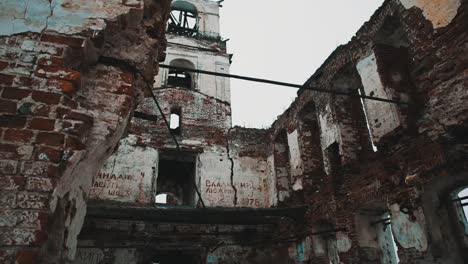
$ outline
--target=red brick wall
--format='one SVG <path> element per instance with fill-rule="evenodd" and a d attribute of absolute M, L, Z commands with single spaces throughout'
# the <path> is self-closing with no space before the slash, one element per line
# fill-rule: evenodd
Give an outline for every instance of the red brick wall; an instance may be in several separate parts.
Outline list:
<path fill-rule="evenodd" d="M 129 117 L 137 102 L 137 95 L 145 89 L 140 77 L 129 71 L 125 65 L 95 65 L 102 44 L 106 45 L 106 38 L 96 39 L 85 34 L 69 36 L 45 32 L 41 34 L 28 33 L 0 38 L 0 263 L 63 263 L 74 255 L 76 237 L 83 221 L 87 196 L 92 178 L 113 149 L 123 133 Z M 157 58 L 164 54 L 164 25 L 167 18 L 168 4 L 166 0 L 151 5 L 152 11 L 158 10 L 159 23 L 154 25 L 152 38 L 159 38 L 151 47 L 150 54 Z M 121 36 L 132 30 L 121 24 L 117 26 Z M 143 71 L 148 63 L 130 62 L 137 64 Z M 117 52 L 107 49 L 107 55 L 112 56 Z M 120 49 L 119 44 L 114 42 L 114 48 Z M 116 26 L 108 24 L 108 31 Z M 152 71 L 157 68 L 150 62 Z M 156 73 L 147 71 L 151 77 Z M 114 59 L 123 59 L 115 55 Z M 140 37 L 149 37 L 144 34 Z"/>

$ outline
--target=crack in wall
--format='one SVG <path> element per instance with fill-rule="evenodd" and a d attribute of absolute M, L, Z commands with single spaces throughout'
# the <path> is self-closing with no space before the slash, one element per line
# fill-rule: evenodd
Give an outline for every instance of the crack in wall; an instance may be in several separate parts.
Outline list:
<path fill-rule="evenodd" d="M 48 16 L 46 17 L 45 26 L 41 31 L 41 33 L 40 31 L 41 36 L 48 27 L 49 18 L 53 16 L 54 7 L 52 5 L 52 1 L 54 0 L 48 0 L 49 4 L 50 12 Z"/>
<path fill-rule="evenodd" d="M 234 206 L 237 206 L 237 199 L 238 201 L 237 192 L 238 191 L 237 188 L 235 187 L 234 180 L 234 160 L 231 156 L 230 153 L 229 140 L 229 136 L 233 128 L 229 128 L 226 137 L 226 142 L 227 156 L 231 164 L 230 171 L 230 184 L 234 191 L 234 199 L 233 197 Z"/>

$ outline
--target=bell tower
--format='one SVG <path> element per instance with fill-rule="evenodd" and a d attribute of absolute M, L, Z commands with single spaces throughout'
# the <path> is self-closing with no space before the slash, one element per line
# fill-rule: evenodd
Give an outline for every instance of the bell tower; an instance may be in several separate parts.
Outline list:
<path fill-rule="evenodd" d="M 168 44 L 164 64 L 174 66 L 224 73 L 229 73 L 231 55 L 226 52 L 226 41 L 223 41 L 220 34 L 219 16 L 220 2 L 204 0 L 177 0 L 172 3 L 172 11 L 168 22 L 167 37 Z M 176 93 L 181 90 L 189 90 L 218 100 L 224 104 L 228 104 L 230 113 L 230 84 L 228 78 L 194 73 L 171 69 L 161 69 L 159 74 L 156 78 L 155 89 L 172 89 Z M 175 98 L 170 98 L 174 104 L 184 104 Z M 228 126 L 230 127 L 231 120 L 229 119 Z"/>

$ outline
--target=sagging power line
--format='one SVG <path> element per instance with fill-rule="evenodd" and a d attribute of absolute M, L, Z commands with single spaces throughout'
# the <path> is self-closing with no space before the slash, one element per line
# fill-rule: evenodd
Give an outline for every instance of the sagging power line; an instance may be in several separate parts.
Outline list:
<path fill-rule="evenodd" d="M 159 64 L 160 67 L 174 70 L 181 71 L 203 74 L 224 77 L 229 78 L 269 84 L 308 90 L 319 92 L 334 94 L 352 97 L 383 102 L 396 104 L 401 105 L 409 105 L 409 103 L 390 99 L 383 98 L 357 94 L 350 92 L 331 90 L 313 87 L 310 87 L 302 85 L 283 82 L 265 79 L 224 73 L 208 71 L 190 68 L 181 67 L 163 64 Z"/>

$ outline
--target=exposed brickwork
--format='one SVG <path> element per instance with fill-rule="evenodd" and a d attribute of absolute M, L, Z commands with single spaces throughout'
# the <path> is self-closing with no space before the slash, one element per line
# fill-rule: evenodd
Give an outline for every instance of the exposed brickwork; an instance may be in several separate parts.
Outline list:
<path fill-rule="evenodd" d="M 110 66 L 95 63 L 107 40 L 100 35 L 114 35 L 113 44 L 119 46 L 118 38 L 130 33 L 153 29 L 151 25 L 142 26 L 144 12 L 152 13 L 146 16 L 146 22 L 158 27 L 151 37 L 143 33 L 139 37 L 148 39 L 140 49 L 155 58 L 155 62 L 126 61 L 137 65 L 148 74 L 157 74 L 154 65 L 165 48 L 164 25 L 167 18 L 168 0 L 140 2 L 133 10 L 121 15 L 119 20 L 109 22 L 107 31 L 90 31 L 84 27 L 81 33 L 73 35 L 62 34 L 44 29 L 43 34 L 24 33 L 0 37 L 0 230 L 0 262 L 6 264 L 65 263 L 74 257 L 75 248 L 73 244 L 80 229 L 91 179 L 109 154 L 115 142 L 122 134 L 130 114 L 144 88 L 141 84 L 141 77 L 136 76 L 123 65 Z M 110 33 L 116 25 L 120 29 L 118 34 Z M 127 59 L 115 55 L 115 59 Z M 107 9 L 118 8 L 117 4 Z M 115 52 L 109 47 L 106 52 Z"/>
<path fill-rule="evenodd" d="M 338 185 L 334 179 L 336 175 L 332 163 L 324 163 L 331 168 L 329 173 L 322 172 L 315 180 L 322 182 L 319 188 L 313 182 L 306 189 L 315 190 L 304 192 L 304 199 L 310 206 L 310 222 L 312 226 L 327 223 L 334 227 L 347 229 L 346 236 L 352 241 L 351 249 L 338 253 L 341 263 L 381 263 L 379 257 L 373 262 L 370 253 L 358 243 L 358 234 L 363 231 L 356 229 L 355 214 L 362 209 L 370 209 L 372 204 L 383 204 L 380 209 L 389 211 L 389 206 L 397 204 L 406 214 L 413 215 L 419 209 L 424 208 L 425 223 L 413 217 L 413 221 L 428 229 L 421 235 L 407 231 L 406 236 L 410 239 L 425 239 L 432 236 L 436 237 L 426 249 L 417 249 L 399 244 L 403 239 L 396 229 L 400 228 L 392 210 L 392 222 L 398 248 L 400 263 L 461 263 L 457 242 L 443 240 L 438 234 L 446 232 L 443 236 L 455 236 L 447 227 L 456 223 L 437 220 L 432 208 L 442 206 L 427 199 L 427 187 L 442 181 L 446 183 L 445 189 L 431 188 L 443 196 L 468 184 L 466 150 L 460 133 L 466 133 L 467 115 L 466 89 L 460 88 L 466 85 L 466 72 L 463 67 L 465 58 L 455 55 L 465 51 L 468 35 L 461 30 L 467 27 L 466 3 L 462 4 L 451 24 L 435 32 L 429 22 L 415 9 L 406 10 L 396 1 L 387 1 L 372 18 L 370 22 L 364 25 L 352 41 L 336 50 L 306 84 L 325 89 L 331 87 L 341 89 L 336 84 L 336 79 L 347 79 L 347 84 L 357 82 L 352 88 L 359 88 L 361 80 L 357 74 L 350 75 L 350 70 L 356 67 L 357 61 L 372 52 L 376 53 L 380 78 L 394 99 L 411 102 L 409 107 L 397 106 L 403 125 L 384 137 L 377 145 L 378 151 L 374 153 L 370 148 L 370 140 L 360 102 L 347 97 L 333 96 L 304 90 L 300 91 L 298 98 L 273 126 L 274 131 L 305 127 L 298 113 L 315 113 L 307 105 L 313 103 L 317 108 L 317 116 L 326 111 L 325 107 L 330 101 L 340 133 L 336 140 L 340 145 L 340 155 L 344 168 L 344 178 Z M 400 42 L 411 43 L 398 49 L 378 44 L 381 40 L 381 27 L 389 17 L 400 22 L 398 30 L 404 30 Z M 313 153 L 309 150 L 303 150 L 303 158 L 320 160 L 321 153 Z M 318 121 L 314 121 L 315 131 L 325 137 L 325 132 Z M 312 263 L 322 263 L 323 258 L 318 256 L 311 259 Z M 322 144 L 324 159 L 329 159 L 326 147 Z M 326 262 L 338 263 L 329 255 Z M 320 173 L 320 165 L 312 166 Z M 434 259 L 442 257 L 444 261 L 438 262 Z"/>
<path fill-rule="evenodd" d="M 154 223 L 148 220 L 107 219 L 88 217 L 80 241 L 106 263 L 113 263 L 118 250 L 102 247 L 103 240 L 110 247 L 121 247 L 126 244 L 132 258 L 147 263 L 155 254 L 146 249 L 149 243 L 157 249 L 196 248 L 201 259 L 212 253 L 219 257 L 220 263 L 391 263 L 394 236 L 400 263 L 458 264 L 466 262 L 467 237 L 464 229 L 456 219 L 452 193 L 468 185 L 467 140 L 468 127 L 467 76 L 468 9 L 466 1 L 434 1 L 420 8 L 421 1 L 387 0 L 349 43 L 338 48 L 305 84 L 323 89 L 333 89 L 357 94 L 372 90 L 368 95 L 408 102 L 408 106 L 374 102 L 302 89 L 294 103 L 268 130 L 231 128 L 231 111 L 226 84 L 212 78 L 212 90 L 195 86 L 193 90 L 161 84 L 154 92 L 165 114 L 178 113 L 181 119 L 176 137 L 186 157 L 193 158 L 195 175 L 201 175 L 195 182 L 208 206 L 249 207 L 289 207 L 305 205 L 309 208 L 303 222 L 284 218 L 273 227 L 265 224 L 225 225 Z M 65 263 L 73 258 L 92 180 L 106 160 L 115 150 L 125 132 L 133 150 L 153 150 L 154 156 L 173 157 L 176 146 L 140 75 L 130 70 L 135 66 L 147 80 L 153 79 L 157 69 L 156 62 L 164 59 L 164 35 L 169 1 L 124 1 L 115 11 L 117 19 L 102 19 L 107 27 L 94 31 L 84 27 L 81 33 L 68 35 L 46 30 L 42 34 L 21 32 L 0 38 L 0 257 L 1 263 Z M 139 193 L 147 189 L 138 181 L 135 188 Z M 131 159 L 137 163 L 150 151 Z M 157 166 L 152 162 L 148 170 L 154 174 Z M 224 49 L 213 55 L 226 58 Z M 140 114 L 129 121 L 135 108 Z M 149 205 L 137 202 L 137 210 Z M 391 230 L 381 224 L 390 220 Z M 201 46 L 211 41 L 197 40 Z M 154 190 L 152 177 L 148 189 Z M 378 148 L 374 152 L 371 139 Z M 443 19 L 446 25 L 434 22 Z"/>

